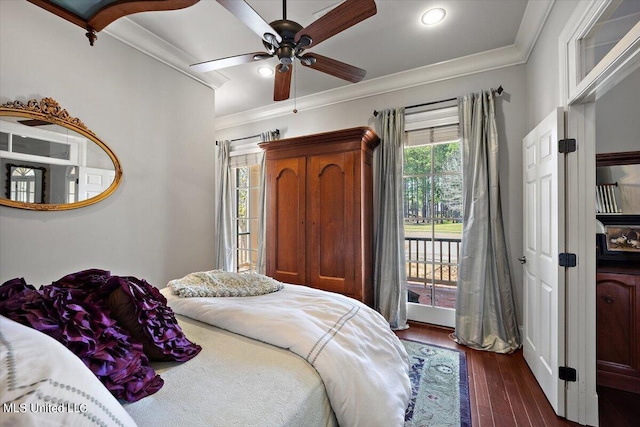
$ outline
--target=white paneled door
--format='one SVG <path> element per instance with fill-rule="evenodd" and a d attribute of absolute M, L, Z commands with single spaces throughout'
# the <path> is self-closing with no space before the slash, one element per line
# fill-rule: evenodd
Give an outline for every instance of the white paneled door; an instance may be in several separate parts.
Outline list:
<path fill-rule="evenodd" d="M 565 295 L 564 268 L 559 266 L 559 254 L 564 247 L 564 155 L 558 152 L 558 141 L 564 137 L 564 113 L 559 107 L 530 132 L 523 141 L 524 201 L 524 344 L 524 357 L 557 415 L 564 416 L 565 405 L 564 382 L 559 379 L 559 367 L 564 361 L 564 333 L 565 329 L 564 314 Z"/>
<path fill-rule="evenodd" d="M 98 195 L 105 191 L 112 183 L 115 177 L 115 171 L 88 167 L 79 167 L 78 176 L 78 188 L 79 200 L 84 200 L 89 199 Z"/>

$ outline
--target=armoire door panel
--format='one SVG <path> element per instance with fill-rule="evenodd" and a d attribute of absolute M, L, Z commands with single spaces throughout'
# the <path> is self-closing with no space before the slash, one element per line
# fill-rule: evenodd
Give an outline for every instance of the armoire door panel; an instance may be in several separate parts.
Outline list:
<path fill-rule="evenodd" d="M 318 223 L 312 223 L 317 230 L 318 245 L 319 251 L 318 270 L 320 276 L 344 278 L 346 273 L 344 259 L 346 250 L 345 245 L 347 239 L 345 235 L 348 209 L 345 205 L 345 196 L 348 191 L 346 184 L 346 174 L 337 164 L 330 164 L 325 167 L 317 177 L 318 184 Z"/>
<path fill-rule="evenodd" d="M 306 266 L 305 255 L 305 230 L 306 226 L 305 209 L 305 197 L 306 165 L 304 159 L 295 158 L 271 161 L 268 167 L 268 185 L 273 191 L 268 199 L 267 214 L 268 227 L 271 231 L 267 238 L 267 253 L 274 255 L 267 258 L 267 274 L 272 277 L 283 282 L 299 284 L 305 283 Z"/>
<path fill-rule="evenodd" d="M 597 370 L 597 383 L 602 386 L 640 393 L 640 275 L 629 266 L 627 269 L 607 267 L 598 267 L 596 286 Z M 617 270 L 621 272 L 611 272 Z"/>
<path fill-rule="evenodd" d="M 596 333 L 597 346 L 596 355 L 598 363 L 598 369 L 629 375 L 640 376 L 640 367 L 638 349 L 638 323 L 640 319 L 638 295 L 640 294 L 640 289 L 637 282 L 639 276 L 619 274 L 598 273 L 596 284 L 596 308 L 597 312 Z"/>
<path fill-rule="evenodd" d="M 307 261 L 311 286 L 348 294 L 354 293 L 354 225 L 353 221 L 354 205 L 354 152 L 344 152 L 343 153 L 309 156 L 307 182 L 314 185 L 308 185 L 308 208 L 310 224 L 308 239 L 309 244 L 308 251 L 310 257 Z"/>
<path fill-rule="evenodd" d="M 635 302 L 635 288 L 617 280 L 608 279 L 597 281 L 597 340 L 608 344 L 597 347 L 597 359 L 623 367 L 631 367 L 634 363 L 631 357 L 635 354 L 633 347 L 635 343 L 633 337 L 634 330 L 628 326 L 633 326 Z"/>

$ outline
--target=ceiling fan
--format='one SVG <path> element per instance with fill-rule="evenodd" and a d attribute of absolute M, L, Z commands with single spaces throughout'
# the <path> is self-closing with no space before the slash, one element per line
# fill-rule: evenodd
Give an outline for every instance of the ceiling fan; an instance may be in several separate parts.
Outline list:
<path fill-rule="evenodd" d="M 267 23 L 249 4 L 242 0 L 215 0 L 233 14 L 248 27 L 261 37 L 267 52 L 255 52 L 213 60 L 191 65 L 192 69 L 199 72 L 204 72 L 275 57 L 281 62 L 276 66 L 274 90 L 274 102 L 289 99 L 293 62 L 297 59 L 302 65 L 354 83 L 363 80 L 366 70 L 317 54 L 304 52 L 308 49 L 352 26 L 376 14 L 377 10 L 374 0 L 347 0 L 337 6 L 305 28 L 299 24 L 286 18 L 286 0 L 283 0 L 283 19 Z"/>

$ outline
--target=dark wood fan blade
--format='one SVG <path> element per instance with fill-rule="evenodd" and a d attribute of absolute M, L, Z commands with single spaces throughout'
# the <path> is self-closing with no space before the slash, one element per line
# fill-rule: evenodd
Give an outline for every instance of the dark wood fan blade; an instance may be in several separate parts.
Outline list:
<path fill-rule="evenodd" d="M 302 36 L 307 36 L 311 38 L 311 42 L 310 46 L 314 46 L 348 28 L 376 14 L 377 10 L 374 0 L 347 0 L 335 8 L 297 33 L 294 41 L 299 42 Z"/>
<path fill-rule="evenodd" d="M 286 71 L 281 71 L 282 67 L 282 64 L 278 64 L 276 68 L 275 76 L 274 93 L 274 101 L 280 101 L 285 100 L 289 98 L 291 82 L 292 72 L 292 66 L 289 66 Z"/>
<path fill-rule="evenodd" d="M 361 81 L 366 76 L 366 70 L 347 64 L 337 60 L 314 53 L 308 53 L 301 58 L 301 64 L 314 69 L 354 83 Z M 315 58 L 316 61 L 312 64 L 308 65 L 304 60 L 309 58 Z"/>
<path fill-rule="evenodd" d="M 205 72 L 229 67 L 265 59 L 274 56 L 265 52 L 255 52 L 246 54 L 228 57 L 214 60 L 207 61 L 191 65 L 192 70 L 199 72 Z"/>
<path fill-rule="evenodd" d="M 272 41 L 265 38 L 265 34 L 272 34 L 279 44 L 282 40 L 281 36 L 246 2 L 242 0 L 215 0 L 234 15 L 249 28 L 263 39 L 271 43 Z"/>

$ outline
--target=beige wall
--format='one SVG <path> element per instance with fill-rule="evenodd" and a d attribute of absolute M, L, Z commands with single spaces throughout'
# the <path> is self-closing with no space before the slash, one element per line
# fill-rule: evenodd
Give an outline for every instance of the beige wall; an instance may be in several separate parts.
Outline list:
<path fill-rule="evenodd" d="M 555 2 L 526 65 L 527 111 L 527 129 L 531 130 L 556 108 L 565 105 L 560 95 L 559 42 L 560 34 L 580 1 L 574 0 L 559 0 Z"/>
<path fill-rule="evenodd" d="M 124 174 L 121 186 L 112 196 L 97 204 L 76 210 L 57 212 L 35 212 L 0 206 L 0 283 L 15 277 L 22 277 L 35 285 L 46 284 L 68 273 L 87 268 L 104 268 L 115 274 L 138 276 L 161 288 L 169 280 L 193 271 L 210 268 L 213 259 L 214 219 L 214 91 L 102 33 L 94 47 L 90 47 L 82 29 L 26 1 L 0 1 L 0 102 L 53 96 L 73 116 L 81 118 L 120 158 Z"/>

